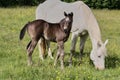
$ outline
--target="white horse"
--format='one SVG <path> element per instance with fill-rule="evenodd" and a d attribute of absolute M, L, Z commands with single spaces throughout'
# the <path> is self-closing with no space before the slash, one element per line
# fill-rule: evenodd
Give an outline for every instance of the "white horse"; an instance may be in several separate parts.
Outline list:
<path fill-rule="evenodd" d="M 85 42 L 88 36 L 88 34 L 89 34 L 92 44 L 92 50 L 90 54 L 90 58 L 93 62 L 94 65 L 96 69 L 103 70 L 105 67 L 105 56 L 107 55 L 106 52 L 106 45 L 108 41 L 107 39 L 104 44 L 101 39 L 101 35 L 99 27 L 97 22 L 96 19 L 88 6 L 81 1 L 77 1 L 73 3 L 69 3 L 63 2 L 59 0 L 46 0 L 46 1 L 38 6 L 36 10 L 36 19 L 43 19 L 49 22 L 55 23 L 58 22 L 64 17 L 63 14 L 64 11 L 69 12 L 73 12 L 74 14 L 73 21 L 74 19 L 73 23 L 71 33 L 72 31 L 72 39 L 70 53 L 71 51 L 70 62 L 71 64 L 72 62 L 72 55 L 75 51 L 75 47 L 76 43 L 78 37 L 80 37 L 81 41 L 80 39 L 80 56 L 82 56 L 83 51 Z M 50 47 L 49 45 L 48 48 L 48 55 L 52 58 L 53 58 L 51 54 Z M 39 41 L 39 43 L 40 45 L 42 41 Z M 40 47 L 43 47 L 39 45 L 40 48 L 43 49 Z M 43 60 L 43 57 L 42 58 Z"/>

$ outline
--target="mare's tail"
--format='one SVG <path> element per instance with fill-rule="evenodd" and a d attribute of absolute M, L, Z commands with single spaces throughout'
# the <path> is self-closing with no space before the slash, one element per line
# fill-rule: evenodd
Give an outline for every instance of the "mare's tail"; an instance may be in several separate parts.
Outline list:
<path fill-rule="evenodd" d="M 25 34 L 27 28 L 30 22 L 28 22 L 21 30 L 20 32 L 19 39 L 22 40 Z"/>

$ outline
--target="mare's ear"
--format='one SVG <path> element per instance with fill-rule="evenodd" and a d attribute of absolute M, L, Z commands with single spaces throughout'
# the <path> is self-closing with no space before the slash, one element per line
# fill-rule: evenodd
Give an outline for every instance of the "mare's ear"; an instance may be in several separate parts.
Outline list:
<path fill-rule="evenodd" d="M 108 39 L 107 39 L 104 44 L 104 46 L 106 46 L 108 42 Z"/>
<path fill-rule="evenodd" d="M 67 17 L 68 16 L 66 12 L 64 12 L 64 16 Z"/>

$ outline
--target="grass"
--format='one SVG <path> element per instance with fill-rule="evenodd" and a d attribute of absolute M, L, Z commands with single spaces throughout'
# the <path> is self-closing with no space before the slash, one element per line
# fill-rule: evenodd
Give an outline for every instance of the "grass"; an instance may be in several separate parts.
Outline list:
<path fill-rule="evenodd" d="M 57 67 L 53 67 L 53 64 L 54 60 L 52 60 L 48 57 L 42 62 L 41 60 L 39 65 L 37 64 L 38 62 L 38 48 L 36 48 L 33 54 L 33 57 L 34 65 L 30 67 L 27 66 L 27 60 L 25 48 L 29 41 L 29 38 L 27 34 L 23 40 L 24 41 L 19 41 L 19 33 L 24 24 L 35 19 L 35 11 L 36 7 L 19 7 L 15 8 L 0 8 L 0 80 L 119 80 L 120 78 L 120 30 L 120 10 L 93 10 L 94 13 L 97 19 L 100 26 L 103 41 L 104 41 L 109 38 L 109 42 L 107 46 L 108 52 L 108 56 L 106 59 L 106 69 L 102 71 L 99 71 L 95 69 L 93 65 L 90 61 L 89 56 L 91 49 L 92 49 L 90 39 L 88 39 L 86 44 L 85 47 L 83 59 L 83 63 L 80 65 L 78 65 L 79 41 L 78 42 L 76 48 L 76 53 L 74 57 L 73 58 L 73 66 L 71 67 L 68 66 L 69 53 L 70 47 L 70 38 L 65 44 L 65 67 L 64 71 L 61 71 L 59 62 Z M 53 51 L 55 48 L 56 44 L 52 43 L 51 47 Z M 54 51 L 54 58 L 55 56 L 56 51 Z"/>

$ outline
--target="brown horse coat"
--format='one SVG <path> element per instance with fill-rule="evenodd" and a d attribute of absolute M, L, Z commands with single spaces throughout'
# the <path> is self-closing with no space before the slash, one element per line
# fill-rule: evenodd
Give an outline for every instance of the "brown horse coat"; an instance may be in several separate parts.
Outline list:
<path fill-rule="evenodd" d="M 72 25 L 73 19 L 73 13 L 67 14 L 64 11 L 65 18 L 60 21 L 60 23 L 49 23 L 46 21 L 39 19 L 40 20 L 35 20 L 26 24 L 23 28 L 20 33 L 20 40 L 22 40 L 25 34 L 26 29 L 28 33 L 31 39 L 31 40 L 27 46 L 28 61 L 28 65 L 31 65 L 32 63 L 32 55 L 33 51 L 36 46 L 36 45 L 41 37 L 49 41 L 56 42 L 57 42 L 58 46 L 58 50 L 57 55 L 55 61 L 55 65 L 56 65 L 57 60 L 59 57 L 60 55 L 61 59 L 61 67 L 63 70 L 64 64 L 63 66 L 64 52 L 64 41 L 65 43 L 68 39 Z"/>

